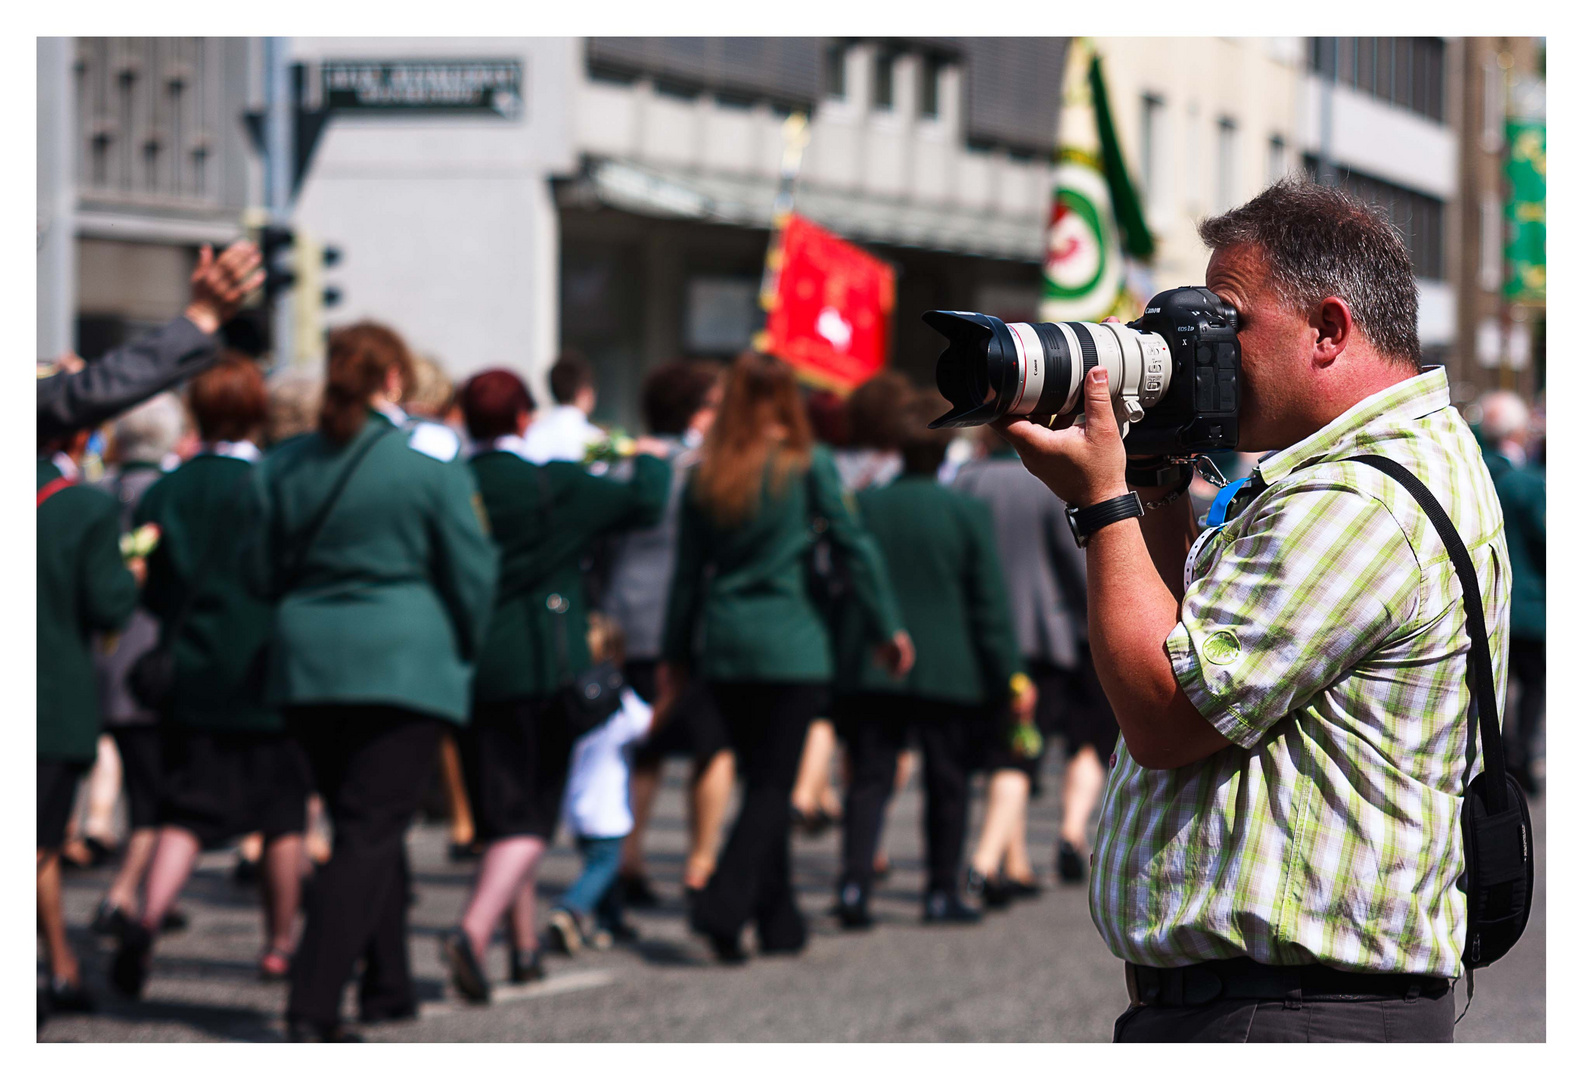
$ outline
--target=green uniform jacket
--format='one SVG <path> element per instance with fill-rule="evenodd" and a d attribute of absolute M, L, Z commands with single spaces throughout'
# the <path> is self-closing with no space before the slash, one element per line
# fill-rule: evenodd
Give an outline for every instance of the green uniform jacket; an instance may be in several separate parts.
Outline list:
<path fill-rule="evenodd" d="M 100 718 L 90 646 L 92 632 L 117 630 L 128 621 L 137 604 L 137 586 L 119 554 L 120 507 L 114 498 L 102 491 L 79 484 L 54 493 L 37 511 L 37 757 L 48 760 L 89 762 L 95 757 Z M 37 490 L 60 478 L 62 474 L 50 461 L 38 460 Z"/>
<path fill-rule="evenodd" d="M 828 522 L 828 534 L 851 579 L 851 600 L 865 619 L 865 639 L 872 644 L 884 642 L 903 628 L 882 557 L 843 490 L 834 462 L 826 447 L 814 447 L 810 477 L 793 471 L 779 495 L 770 493 L 768 466 L 759 511 L 744 525 L 720 528 L 695 501 L 691 480 L 683 497 L 676 566 L 666 618 L 665 659 L 688 666 L 698 676 L 717 681 L 827 683 L 833 676 L 831 633 L 809 593 L 808 556 L 814 540 L 810 518 L 815 512 Z"/>
<path fill-rule="evenodd" d="M 864 489 L 856 496 L 865 524 L 880 548 L 916 651 L 916 663 L 906 677 L 895 681 L 873 662 L 872 650 L 861 650 L 855 690 L 889 692 L 961 704 L 999 703 L 1009 699 L 1011 677 L 1021 671 L 1020 653 L 1011 619 L 989 506 L 981 501 L 944 488 L 931 476 L 905 475 L 886 487 Z"/>
<path fill-rule="evenodd" d="M 268 700 L 279 705 L 343 703 L 391 705 L 465 724 L 474 663 L 486 631 L 499 563 L 483 523 L 471 471 L 458 460 L 443 461 L 410 447 L 402 432 L 382 438 L 358 466 L 289 588 L 280 581 L 293 544 L 314 518 L 352 454 L 365 442 L 391 430 L 391 421 L 371 411 L 365 427 L 343 448 L 314 433 L 280 444 L 255 470 L 260 519 L 254 583 L 263 596 L 279 595 L 267 676 Z"/>
<path fill-rule="evenodd" d="M 143 605 L 159 618 L 166 634 L 187 603 L 196 577 L 199 590 L 175 644 L 176 677 L 169 719 L 184 725 L 209 729 L 271 732 L 283 729 L 280 713 L 264 703 L 264 667 L 272 623 L 272 608 L 250 589 L 245 571 L 244 550 L 250 539 L 246 516 L 253 512 L 252 492 L 253 464 L 240 459 L 204 452 L 152 485 L 136 509 L 135 523 L 153 522 L 161 528 L 161 539 L 150 558 Z"/>
<path fill-rule="evenodd" d="M 1543 472 L 1536 469 L 1515 466 L 1507 457 L 1487 449 L 1483 455 L 1502 508 L 1512 570 L 1511 634 L 1515 638 L 1545 641 L 1545 622 L 1546 484 Z"/>
<path fill-rule="evenodd" d="M 669 494 L 670 464 L 645 454 L 635 458 L 632 479 L 624 483 L 590 475 L 578 463 L 552 462 L 540 467 L 507 450 L 490 450 L 473 457 L 471 465 L 500 553 L 501 577 L 489 630 L 479 661 L 473 696 L 480 702 L 546 696 L 590 665 L 587 641 L 587 610 L 580 561 L 594 539 L 610 530 L 653 525 L 661 517 Z M 550 596 L 562 597 L 569 605 L 558 615 L 547 606 Z M 547 513 L 542 503 L 546 487 L 551 500 Z"/>

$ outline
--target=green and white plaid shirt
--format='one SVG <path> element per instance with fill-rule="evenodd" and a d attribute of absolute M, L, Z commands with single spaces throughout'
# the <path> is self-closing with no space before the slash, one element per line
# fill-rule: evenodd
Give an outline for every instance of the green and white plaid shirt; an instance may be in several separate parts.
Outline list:
<path fill-rule="evenodd" d="M 1444 369 L 1434 369 L 1370 397 L 1310 437 L 1262 460 L 1252 481 L 1256 493 L 1238 515 L 1200 542 L 1189 556 L 1180 622 L 1165 642 L 1178 683 L 1203 716 L 1235 745 L 1192 765 L 1174 770 L 1144 770 L 1120 742 L 1101 812 L 1090 897 L 1093 920 L 1116 956 L 1160 968 L 1244 955 L 1275 966 L 1320 962 L 1347 969 L 1457 977 L 1465 938 L 1465 899 L 1455 882 L 1463 867 L 1459 817 L 1465 781 L 1476 771 L 1477 750 L 1470 751 L 1469 651 L 1461 589 L 1447 552 L 1422 509 L 1402 486 L 1372 467 L 1339 459 L 1373 452 L 1406 464 L 1442 502 L 1471 554 L 1483 594 L 1499 701 L 1504 699 L 1511 582 L 1501 511 L 1473 434 L 1450 404 Z"/>

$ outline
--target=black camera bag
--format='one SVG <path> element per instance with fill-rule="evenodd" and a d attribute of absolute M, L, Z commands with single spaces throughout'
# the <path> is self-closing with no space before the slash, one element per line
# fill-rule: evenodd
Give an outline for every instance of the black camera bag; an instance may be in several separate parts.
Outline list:
<path fill-rule="evenodd" d="M 1401 464 L 1376 454 L 1349 459 L 1374 467 L 1401 483 L 1423 508 L 1447 548 L 1461 584 L 1471 645 L 1469 675 L 1474 684 L 1477 737 L 1481 745 L 1484 770 L 1467 783 L 1461 814 L 1465 869 L 1458 883 L 1466 894 L 1467 934 L 1462 960 L 1470 970 L 1486 966 L 1505 955 L 1523 934 L 1531 910 L 1535 861 L 1529 808 L 1522 790 L 1506 770 L 1492 667 L 1480 593 L 1471 558 L 1446 512 L 1421 481 Z"/>

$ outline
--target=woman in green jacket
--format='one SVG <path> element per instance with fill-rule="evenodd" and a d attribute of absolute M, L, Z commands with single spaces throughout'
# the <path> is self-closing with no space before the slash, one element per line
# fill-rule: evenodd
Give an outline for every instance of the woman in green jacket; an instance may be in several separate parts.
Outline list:
<path fill-rule="evenodd" d="M 475 885 L 459 926 L 441 941 L 441 954 L 460 993 L 474 1002 L 488 1002 L 491 990 L 482 963 L 491 935 L 509 906 L 512 914 L 511 981 L 522 983 L 540 975 L 534 905 L 537 866 L 555 831 L 575 737 L 557 692 L 590 665 L 581 559 L 597 538 L 612 531 L 655 524 L 663 512 L 670 486 L 670 466 L 662 457 L 666 445 L 654 439 L 638 440 L 631 482 L 621 483 L 587 474 L 580 463 L 557 461 L 538 466 L 525 458 L 525 435 L 535 402 L 520 378 L 507 370 L 490 370 L 472 377 L 460 395 L 469 433 L 478 449 L 470 462 L 501 559 L 501 574 L 488 634 L 481 649 L 472 699 L 472 722 L 458 739 L 479 838 L 486 846 Z"/>
<path fill-rule="evenodd" d="M 809 562 L 817 528 L 825 530 L 851 578 L 853 598 L 866 615 L 867 639 L 881 650 L 884 667 L 900 675 L 912 665 L 912 646 L 899 617 L 879 554 L 847 503 L 830 453 L 814 444 L 793 371 L 775 358 L 749 353 L 738 358 L 727 375 L 720 413 L 707 438 L 683 501 L 676 566 L 667 613 L 661 707 L 687 677 L 707 681 L 727 723 L 744 786 L 741 808 L 715 872 L 692 905 L 691 926 L 706 936 L 720 959 L 741 961 L 740 932 L 749 920 L 755 922 L 762 953 L 796 953 L 806 944 L 806 927 L 792 891 L 790 864 L 790 799 L 808 726 L 824 704 L 833 671 L 831 636 L 814 594 Z"/>
<path fill-rule="evenodd" d="M 490 614 L 498 561 L 481 516 L 472 474 L 458 458 L 460 438 L 442 425 L 410 421 L 396 404 L 411 379 L 410 355 L 402 339 L 381 325 L 361 323 L 332 332 L 318 431 L 277 446 L 257 470 L 259 587 L 277 600 L 266 680 L 269 701 L 284 708 L 287 726 L 305 750 L 334 827 L 333 857 L 317 874 L 301 942 L 293 961 L 287 1019 L 292 1039 L 329 1041 L 351 1038 L 338 1021 L 341 995 L 359 957 L 364 959 L 360 1004 L 364 1021 L 414 1015 L 417 1007 L 406 947 L 407 871 L 402 841 L 436 758 L 442 724 L 466 724 L 472 674 Z"/>
<path fill-rule="evenodd" d="M 286 735 L 279 711 L 264 705 L 261 661 L 270 630 L 271 608 L 249 590 L 242 561 L 249 534 L 237 524 L 246 520 L 267 399 L 263 378 L 255 362 L 233 353 L 192 381 L 187 400 L 203 444 L 199 454 L 149 488 L 134 511 L 136 525 L 156 524 L 161 538 L 151 557 L 143 604 L 161 621 L 161 644 L 174 650 L 175 676 L 170 700 L 162 714 L 165 776 L 155 820 L 158 836 L 145 881 L 141 916 L 120 923 L 120 949 L 111 974 L 116 987 L 129 996 L 140 996 L 147 976 L 153 940 L 191 873 L 200 850 L 258 830 L 265 838 L 262 885 L 266 943 L 259 970 L 265 978 L 284 978 L 292 950 L 301 883 L 300 867 L 309 783 L 300 748 Z"/>

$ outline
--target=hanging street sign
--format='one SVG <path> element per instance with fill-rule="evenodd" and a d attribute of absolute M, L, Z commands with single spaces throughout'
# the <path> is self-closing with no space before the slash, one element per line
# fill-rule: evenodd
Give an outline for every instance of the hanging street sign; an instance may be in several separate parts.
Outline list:
<path fill-rule="evenodd" d="M 416 59 L 408 60 L 324 60 L 320 65 L 323 108 L 339 112 L 396 113 L 494 114 L 510 120 L 519 116 L 522 109 L 522 62 L 518 59 Z"/>

